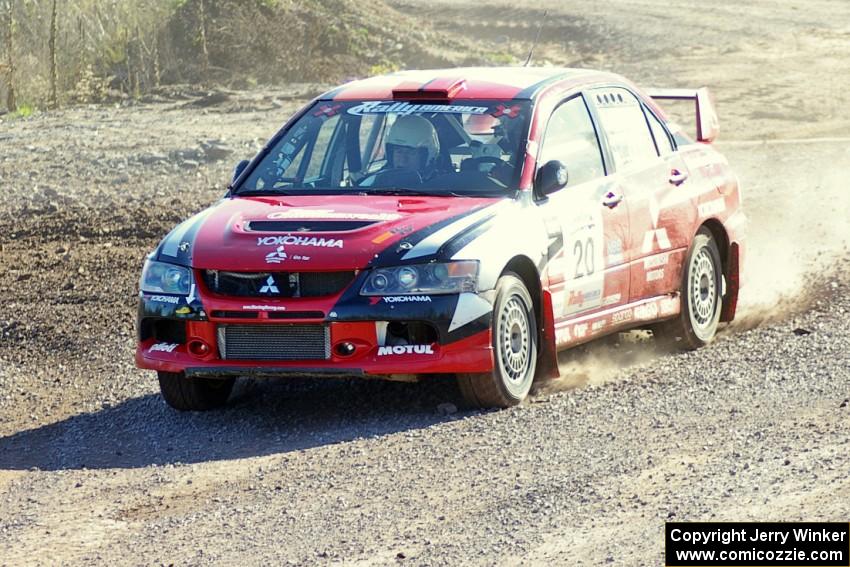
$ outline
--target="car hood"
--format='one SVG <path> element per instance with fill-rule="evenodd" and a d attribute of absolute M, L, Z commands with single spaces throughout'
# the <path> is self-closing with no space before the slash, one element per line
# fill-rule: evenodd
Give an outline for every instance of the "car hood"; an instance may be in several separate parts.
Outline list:
<path fill-rule="evenodd" d="M 429 261 L 437 257 L 446 244 L 487 221 L 511 200 L 505 198 L 359 196 L 244 197 L 224 199 L 177 226 L 162 242 L 155 253 L 158 260 L 205 269 L 240 271 L 274 270 L 283 271 L 362 269 L 372 265 Z"/>

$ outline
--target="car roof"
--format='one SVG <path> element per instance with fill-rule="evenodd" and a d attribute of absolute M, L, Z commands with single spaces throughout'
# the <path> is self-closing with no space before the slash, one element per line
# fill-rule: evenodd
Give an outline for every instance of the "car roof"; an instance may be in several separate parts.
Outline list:
<path fill-rule="evenodd" d="M 552 67 L 468 67 L 447 69 L 402 71 L 350 82 L 329 91 L 318 98 L 328 100 L 385 100 L 393 98 L 393 91 L 419 92 L 426 99 L 429 92 L 451 92 L 450 99 L 533 99 L 543 88 L 557 82 L 566 81 L 579 85 L 604 80 L 621 82 L 622 78 L 614 74 L 594 70 Z"/>

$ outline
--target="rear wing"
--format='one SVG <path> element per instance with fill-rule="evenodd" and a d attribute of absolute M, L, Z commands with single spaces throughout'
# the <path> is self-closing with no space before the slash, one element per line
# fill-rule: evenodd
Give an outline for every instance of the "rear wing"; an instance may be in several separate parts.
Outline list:
<path fill-rule="evenodd" d="M 647 93 L 652 98 L 659 101 L 668 100 L 693 100 L 695 105 L 697 141 L 709 143 L 714 142 L 719 132 L 719 122 L 710 93 L 707 87 L 696 89 L 648 89 Z"/>

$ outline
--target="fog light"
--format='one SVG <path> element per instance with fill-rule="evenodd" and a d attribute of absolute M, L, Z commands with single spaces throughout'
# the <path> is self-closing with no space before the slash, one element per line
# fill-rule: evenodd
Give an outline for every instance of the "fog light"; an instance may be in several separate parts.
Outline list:
<path fill-rule="evenodd" d="M 335 347 L 335 352 L 340 356 L 350 356 L 354 353 L 356 349 L 355 345 L 349 342 L 340 342 Z"/>
<path fill-rule="evenodd" d="M 203 357 L 210 353 L 210 346 L 202 340 L 193 340 L 188 343 L 188 351 L 193 355 L 197 357 Z"/>

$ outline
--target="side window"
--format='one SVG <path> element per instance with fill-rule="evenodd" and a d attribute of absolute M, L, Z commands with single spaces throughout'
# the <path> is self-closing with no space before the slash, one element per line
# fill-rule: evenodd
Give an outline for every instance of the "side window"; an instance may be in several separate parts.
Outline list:
<path fill-rule="evenodd" d="M 669 137 L 665 129 L 661 123 L 652 112 L 645 108 L 643 108 L 649 122 L 658 151 L 660 156 L 665 156 L 673 152 L 673 147 Z"/>
<path fill-rule="evenodd" d="M 559 160 L 566 165 L 569 178 L 569 185 L 575 185 L 605 175 L 601 151 L 594 127 L 582 96 L 578 96 L 561 104 L 553 113 L 549 120 L 538 161 L 541 166 L 551 160 Z"/>
<path fill-rule="evenodd" d="M 628 91 L 620 88 L 603 88 L 592 91 L 592 100 L 598 111 L 602 125 L 606 133 L 609 146 L 618 169 L 647 166 L 653 159 L 657 159 L 658 154 L 640 103 L 637 98 Z"/>

